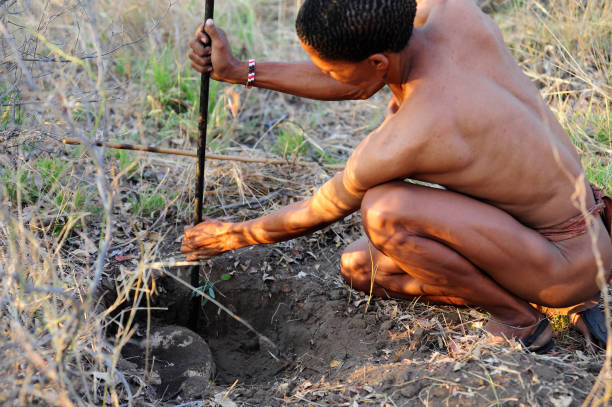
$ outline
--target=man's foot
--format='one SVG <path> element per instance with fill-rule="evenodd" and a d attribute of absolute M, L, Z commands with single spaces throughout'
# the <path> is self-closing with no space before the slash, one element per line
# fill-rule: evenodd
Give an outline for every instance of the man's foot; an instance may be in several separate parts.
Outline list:
<path fill-rule="evenodd" d="M 605 323 L 605 316 L 597 304 L 596 306 L 578 312 L 572 313 L 568 315 L 570 322 L 575 329 L 582 333 L 585 339 L 585 346 L 591 351 L 596 351 L 596 347 L 605 350 L 607 338 L 607 331 Z"/>
<path fill-rule="evenodd" d="M 567 316 L 569 322 L 573 328 L 582 334 L 585 339 L 585 348 L 592 352 L 596 352 L 598 348 L 604 349 L 606 347 L 607 335 L 605 324 L 605 317 L 600 307 L 600 298 L 598 296 L 594 298 L 567 308 L 551 308 L 533 305 L 540 312 L 546 314 L 550 319 L 560 315 Z"/>
<path fill-rule="evenodd" d="M 535 332 L 524 338 L 520 340 L 521 344 L 529 351 L 538 354 L 544 354 L 549 352 L 554 346 L 554 341 L 552 338 L 552 329 L 548 320 L 549 319 L 542 319 L 538 325 Z M 550 331 L 550 338 L 547 342 L 542 345 L 534 345 L 547 330 Z"/>
<path fill-rule="evenodd" d="M 552 329 L 547 319 L 543 317 L 536 322 L 530 325 L 523 326 L 507 324 L 497 320 L 490 319 L 484 329 L 493 336 L 492 340 L 506 338 L 513 338 L 517 339 L 522 343 L 526 350 L 539 354 L 547 353 L 553 348 L 554 344 L 552 337 Z"/>

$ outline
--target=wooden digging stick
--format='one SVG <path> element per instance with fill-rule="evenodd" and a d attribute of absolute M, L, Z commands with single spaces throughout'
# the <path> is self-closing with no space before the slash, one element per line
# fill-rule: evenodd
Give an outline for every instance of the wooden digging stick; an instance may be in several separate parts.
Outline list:
<path fill-rule="evenodd" d="M 210 73 L 211 72 L 203 72 L 201 76 L 199 124 L 198 123 L 199 135 L 197 152 L 196 185 L 195 192 L 194 225 L 199 224 L 202 220 L 202 214 L 205 168 L 205 158 L 208 115 Z M 191 300 L 191 308 L 189 318 L 189 325 L 190 329 L 197 332 L 197 327 L 201 309 L 199 296 L 194 295 Z M 208 20 L 213 18 L 214 10 L 214 0 L 206 0 L 205 11 L 205 20 L 202 29 L 204 32 L 204 26 Z M 192 287 L 199 287 L 200 266 L 192 266 L 190 282 Z M 209 46 L 211 45 L 211 41 L 209 37 Z"/>

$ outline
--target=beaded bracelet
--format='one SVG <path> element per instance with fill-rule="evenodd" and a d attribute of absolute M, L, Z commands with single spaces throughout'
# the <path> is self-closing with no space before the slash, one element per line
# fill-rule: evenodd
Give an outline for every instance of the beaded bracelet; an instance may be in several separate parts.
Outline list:
<path fill-rule="evenodd" d="M 248 89 L 252 88 L 255 80 L 255 62 L 254 58 L 249 60 L 249 65 L 248 76 L 246 86 Z"/>

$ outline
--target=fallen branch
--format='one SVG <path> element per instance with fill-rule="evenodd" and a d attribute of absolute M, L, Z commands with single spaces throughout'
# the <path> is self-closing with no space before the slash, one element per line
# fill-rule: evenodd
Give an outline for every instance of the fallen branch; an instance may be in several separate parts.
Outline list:
<path fill-rule="evenodd" d="M 272 159 L 261 159 L 227 155 L 220 155 L 207 153 L 205 158 L 216 160 L 231 161 L 253 163 L 258 163 L 274 165 L 298 165 L 302 166 L 319 165 L 325 168 L 335 170 L 342 170 L 345 165 L 317 164 L 313 162 L 295 161 Z M 197 157 L 196 153 L 190 151 L 139 145 L 134 145 L 128 144 L 97 141 L 93 143 L 97 146 L 104 146 L 110 148 L 128 150 L 150 152 L 155 153 L 193 157 Z M 77 139 L 62 139 L 62 142 L 67 145 L 76 145 L 81 144 L 81 140 Z"/>

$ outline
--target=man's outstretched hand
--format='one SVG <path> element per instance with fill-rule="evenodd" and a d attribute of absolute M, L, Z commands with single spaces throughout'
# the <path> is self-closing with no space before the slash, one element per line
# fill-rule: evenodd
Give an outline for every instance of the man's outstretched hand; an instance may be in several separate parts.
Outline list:
<path fill-rule="evenodd" d="M 231 223 L 227 223 L 212 219 L 207 219 L 195 226 L 185 227 L 185 235 L 181 249 L 181 253 L 186 254 L 188 261 L 192 261 L 209 258 L 234 249 L 231 231 Z"/>

